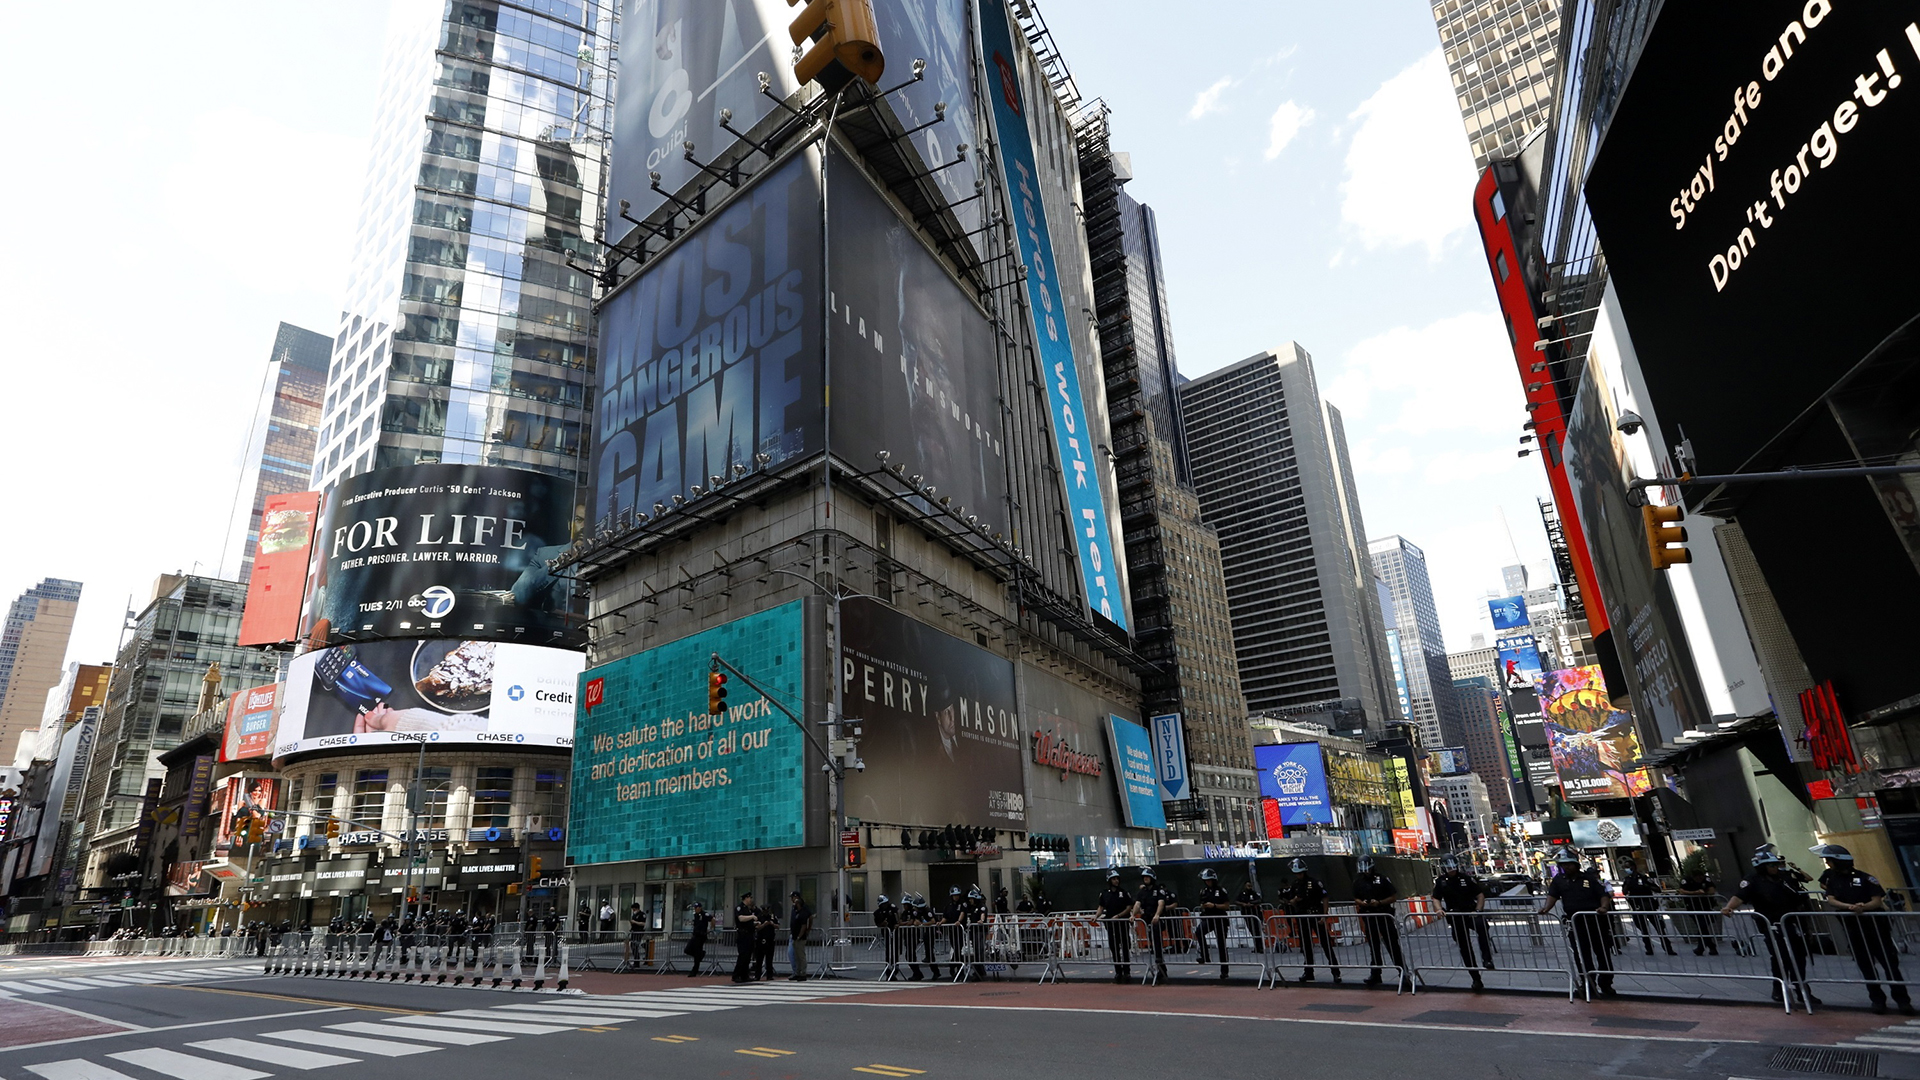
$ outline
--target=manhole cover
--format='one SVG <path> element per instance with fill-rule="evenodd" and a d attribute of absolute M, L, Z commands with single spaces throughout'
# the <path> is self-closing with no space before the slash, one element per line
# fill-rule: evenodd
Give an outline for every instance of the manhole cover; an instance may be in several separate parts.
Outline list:
<path fill-rule="evenodd" d="M 1769 1060 L 1769 1066 L 1774 1069 L 1834 1075 L 1876 1077 L 1878 1055 L 1867 1051 L 1802 1047 L 1784 1047 L 1774 1051 Z"/>

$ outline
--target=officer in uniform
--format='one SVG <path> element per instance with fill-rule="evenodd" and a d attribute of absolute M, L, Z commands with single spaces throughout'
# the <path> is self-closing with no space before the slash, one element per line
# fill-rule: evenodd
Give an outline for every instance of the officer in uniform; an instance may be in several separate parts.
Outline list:
<path fill-rule="evenodd" d="M 1099 915 L 1106 933 L 1110 957 L 1114 964 L 1114 982 L 1124 983 L 1130 980 L 1130 947 L 1133 930 L 1132 921 L 1136 913 L 1136 898 L 1122 887 L 1121 876 L 1118 870 L 1110 870 L 1107 876 L 1107 888 L 1101 895 L 1098 902 Z"/>
<path fill-rule="evenodd" d="M 1220 979 L 1228 979 L 1228 934 L 1232 904 L 1229 894 L 1220 886 L 1218 873 L 1210 868 L 1201 872 L 1201 890 L 1199 899 L 1198 960 L 1200 964 L 1208 964 L 1208 938 L 1212 935 L 1218 947 L 1220 967 Z"/>
<path fill-rule="evenodd" d="M 1381 984 L 1382 943 L 1399 971 L 1398 981 L 1404 984 L 1409 981 L 1395 917 L 1396 886 L 1388 877 L 1377 870 L 1375 859 L 1370 854 L 1358 857 L 1352 889 L 1363 932 L 1369 947 L 1371 970 L 1363 984 L 1372 986 Z"/>
<path fill-rule="evenodd" d="M 1254 951 L 1258 953 L 1264 953 L 1264 931 L 1261 908 L 1263 899 L 1257 887 L 1251 872 L 1246 882 L 1234 902 L 1244 919 L 1247 930 L 1252 939 Z"/>
<path fill-rule="evenodd" d="M 771 982 L 780 921 L 775 900 L 773 904 L 761 905 L 756 911 L 756 934 L 754 950 L 755 979 Z"/>
<path fill-rule="evenodd" d="M 1638 867 L 1629 863 L 1624 871 L 1621 887 L 1631 913 L 1632 923 L 1644 946 L 1646 955 L 1653 955 L 1653 936 L 1657 933 L 1668 955 L 1677 955 L 1666 929 L 1666 918 L 1660 907 L 1661 886 L 1655 878 L 1641 873 Z"/>
<path fill-rule="evenodd" d="M 742 894 L 733 912 L 737 956 L 732 978 L 733 983 L 744 983 L 749 981 L 749 969 L 755 953 L 757 910 L 753 903 L 753 895 L 750 891 Z"/>
<path fill-rule="evenodd" d="M 1603 920 L 1612 903 L 1611 892 L 1596 871 L 1581 868 L 1579 856 L 1571 849 L 1562 849 L 1554 860 L 1559 872 L 1548 886 L 1547 900 L 1538 913 L 1547 916 L 1558 904 L 1564 913 L 1570 945 L 1584 983 L 1604 997 L 1615 997 L 1610 946 Z"/>
<path fill-rule="evenodd" d="M 947 904 L 940 914 L 953 968 L 953 977 L 957 979 L 960 974 L 963 949 L 963 936 L 967 910 L 964 896 L 956 885 L 949 889 Z M 941 978 L 940 968 L 935 965 L 934 974 L 936 979 Z"/>
<path fill-rule="evenodd" d="M 1169 976 L 1164 960 L 1166 919 L 1170 919 L 1177 902 L 1173 893 L 1158 883 L 1157 875 L 1153 868 L 1149 867 L 1142 870 L 1142 880 L 1136 899 L 1136 911 L 1147 923 L 1154 956 L 1154 982 L 1165 982 Z"/>
<path fill-rule="evenodd" d="M 1723 917 L 1729 915 L 1743 903 L 1748 904 L 1767 921 L 1765 940 L 1770 953 L 1773 977 L 1798 988 L 1810 1006 L 1822 1003 L 1804 984 L 1807 945 L 1797 923 L 1781 924 L 1785 915 L 1810 909 L 1809 898 L 1774 847 L 1769 844 L 1757 849 L 1752 860 L 1753 874 L 1741 883 L 1720 911 Z M 1774 1000 L 1781 1000 L 1781 990 L 1777 985 L 1772 992 Z"/>
<path fill-rule="evenodd" d="M 924 893 L 916 893 L 916 904 L 920 927 L 918 934 L 921 940 L 921 948 L 925 964 L 931 969 L 933 978 L 938 979 L 938 968 L 933 966 L 936 955 L 936 938 L 938 934 L 936 928 L 940 921 L 939 916 Z"/>
<path fill-rule="evenodd" d="M 969 888 L 964 904 L 964 921 L 968 946 L 968 958 L 971 963 L 984 964 L 987 958 L 989 907 L 983 892 L 976 885 Z"/>
<path fill-rule="evenodd" d="M 1481 963 L 1478 968 L 1493 970 L 1492 948 L 1486 919 L 1479 914 L 1483 910 L 1486 893 L 1484 885 L 1464 868 L 1456 857 L 1449 856 L 1442 861 L 1442 873 L 1436 880 L 1431 894 L 1440 905 L 1464 965 L 1469 969 L 1473 991 L 1484 990 L 1482 978 L 1473 958 L 1472 939 L 1477 938 Z"/>
<path fill-rule="evenodd" d="M 1865 981 L 1874 1013 L 1884 1014 L 1887 1010 L 1886 995 L 1881 986 L 1882 971 L 1890 986 L 1895 1004 L 1905 1016 L 1916 1013 L 1902 974 L 1888 919 L 1866 913 L 1886 911 L 1886 891 L 1875 878 L 1856 867 L 1849 849 L 1837 844 L 1823 844 L 1810 849 L 1824 860 L 1827 868 L 1817 881 L 1825 892 L 1827 905 L 1834 911 L 1845 932 L 1851 953 Z"/>
<path fill-rule="evenodd" d="M 872 914 L 874 926 L 883 946 L 886 968 L 882 975 L 882 981 L 890 981 L 898 978 L 896 969 L 899 961 L 899 939 L 900 913 L 888 896 L 880 894 Z"/>
<path fill-rule="evenodd" d="M 1313 940 L 1317 937 L 1322 944 L 1334 983 L 1341 982 L 1341 974 L 1326 917 L 1328 895 L 1323 885 L 1309 873 L 1304 859 L 1294 858 L 1289 866 L 1295 876 L 1282 893 L 1290 915 L 1307 917 L 1298 922 L 1304 958 L 1304 968 L 1300 982 L 1315 982 Z"/>

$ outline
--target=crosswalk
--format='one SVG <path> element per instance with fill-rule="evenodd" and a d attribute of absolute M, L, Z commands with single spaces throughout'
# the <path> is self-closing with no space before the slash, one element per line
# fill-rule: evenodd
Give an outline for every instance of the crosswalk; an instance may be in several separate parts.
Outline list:
<path fill-rule="evenodd" d="M 181 1080 L 262 1080 L 287 1071 L 298 1073 L 360 1063 L 368 1057 L 398 1058 L 541 1035 L 760 1006 L 909 991 L 916 984 L 811 982 L 790 984 L 714 985 L 645 990 L 610 996 L 537 997 L 496 1006 L 281 1029 L 188 1042 L 176 1048 L 148 1047 L 26 1065 L 24 1069 L 43 1080 L 152 1080 L 155 1076 Z"/>
<path fill-rule="evenodd" d="M 209 979 L 230 978 L 240 975 L 260 975 L 259 964 L 242 964 L 205 968 L 197 968 L 144 972 L 118 972 L 111 974 L 0 980 L 0 998 L 27 998 L 44 995 L 111 988 L 191 982 Z"/>
<path fill-rule="evenodd" d="M 1910 1020 L 1857 1036 L 1852 1041 L 1840 1043 L 1841 1048 L 1878 1051 L 1889 1051 L 1920 1054 L 1920 1020 Z"/>

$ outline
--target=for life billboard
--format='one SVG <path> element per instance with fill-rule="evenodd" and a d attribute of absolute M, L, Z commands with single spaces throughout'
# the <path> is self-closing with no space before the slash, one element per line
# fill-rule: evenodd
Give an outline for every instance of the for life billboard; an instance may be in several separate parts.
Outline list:
<path fill-rule="evenodd" d="M 300 492 L 268 496 L 258 528 L 256 554 L 239 629 L 238 644 L 245 646 L 278 644 L 298 638 L 309 567 L 311 544 L 319 518 L 320 492 Z"/>
<path fill-rule="evenodd" d="M 874 601 L 852 600 L 841 603 L 842 636 L 841 690 L 847 717 L 859 720 L 863 730 L 859 751 L 868 768 L 848 777 L 848 812 L 862 819 L 918 825 L 956 824 L 1018 830 L 1026 828 L 1022 742 L 1012 661 L 940 631 Z"/>
<path fill-rule="evenodd" d="M 1273 745 L 1255 745 L 1254 752 L 1261 796 L 1273 800 L 1279 811 L 1282 824 L 1289 827 L 1312 824 L 1332 824 L 1333 817 L 1321 745 L 1315 742 Z"/>
<path fill-rule="evenodd" d="M 1612 707 L 1599 666 L 1583 666 L 1552 671 L 1542 682 L 1545 725 L 1553 767 L 1567 800 L 1634 797 L 1651 790 L 1650 778 L 1641 763 L 1642 748 L 1632 715 Z"/>
<path fill-rule="evenodd" d="M 578 865 L 802 846 L 805 842 L 809 781 L 806 734 L 797 724 L 739 679 L 730 680 L 726 713 L 708 716 L 707 685 L 715 652 L 791 708 L 807 700 L 807 674 L 820 659 L 810 658 L 805 601 L 794 601 L 586 671 L 580 675 L 581 696 L 593 706 L 580 712 L 569 803 L 568 855 Z"/>
<path fill-rule="evenodd" d="M 505 633 L 524 643 L 570 648 L 584 646 L 584 624 L 570 579 L 551 574 L 546 562 L 566 551 L 571 542 L 575 487 L 571 481 L 525 470 L 483 465 L 420 464 L 375 470 L 342 480 L 333 492 L 320 535 L 312 610 L 316 629 L 323 623 L 331 643 L 347 636 L 447 638 Z"/>
<path fill-rule="evenodd" d="M 218 757 L 221 762 L 267 757 L 273 749 L 280 684 L 273 684 L 245 689 L 230 696 L 222 743 Z"/>
<path fill-rule="evenodd" d="M 1110 714 L 1107 718 L 1106 730 L 1115 783 L 1118 792 L 1125 825 L 1135 828 L 1164 829 L 1167 824 L 1161 793 L 1156 776 L 1154 749 L 1151 736 L 1143 726 L 1120 716 Z"/>
<path fill-rule="evenodd" d="M 331 647 L 302 654 L 290 663 L 274 750 L 275 758 L 319 749 L 418 744 L 507 744 L 527 746 L 572 747 L 575 683 L 586 659 L 578 651 L 463 639 L 397 639 Z"/>
<path fill-rule="evenodd" d="M 1810 409 L 1887 336 L 1920 312 L 1920 217 L 1910 212 L 1915 134 L 1920 132 L 1920 13 L 1911 4 L 1805 0 L 1666 0 L 1635 65 L 1585 180 L 1585 194 L 1651 397 L 1671 441 L 1682 428 L 1697 458 L 1696 474 L 1732 473 Z"/>

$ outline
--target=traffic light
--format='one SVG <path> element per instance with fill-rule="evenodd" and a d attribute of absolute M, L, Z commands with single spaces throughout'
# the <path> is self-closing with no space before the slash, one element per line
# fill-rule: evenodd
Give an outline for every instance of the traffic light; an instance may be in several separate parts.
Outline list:
<path fill-rule="evenodd" d="M 342 821 L 337 818 L 330 817 L 327 821 L 326 828 L 326 837 L 330 840 L 338 838 L 342 831 Z"/>
<path fill-rule="evenodd" d="M 529 858 L 528 880 L 533 881 L 539 880 L 543 875 L 543 861 L 541 856 L 533 856 Z"/>
<path fill-rule="evenodd" d="M 1675 524 L 1684 518 L 1684 509 L 1679 506 L 1662 506 L 1650 504 L 1642 507 L 1643 523 L 1645 528 L 1651 568 L 1662 571 L 1672 565 L 1691 562 L 1691 553 L 1683 546 L 1670 547 L 1667 545 L 1684 545 L 1687 539 L 1686 528 Z"/>
<path fill-rule="evenodd" d="M 507 895 L 518 895 L 521 887 L 519 882 L 507 883 L 506 890 Z"/>
<path fill-rule="evenodd" d="M 863 868 L 864 864 L 864 855 L 863 848 L 859 846 L 846 847 L 846 866 L 851 869 Z"/>
<path fill-rule="evenodd" d="M 727 678 L 725 674 L 714 670 L 709 676 L 709 694 L 708 715 L 722 715 L 726 712 L 727 693 L 726 686 Z"/>
<path fill-rule="evenodd" d="M 815 43 L 795 64 L 795 74 L 801 83 L 818 80 L 829 90 L 837 89 L 851 77 L 858 77 L 876 86 L 884 71 L 884 57 L 878 43 L 877 22 L 871 0 L 810 0 L 790 26 L 790 36 L 796 46 L 811 38 Z M 788 0 L 790 7 L 800 0 Z"/>
<path fill-rule="evenodd" d="M 257 844 L 265 841 L 265 819 L 257 813 L 251 815 L 246 819 L 245 830 L 245 841 L 251 844 Z"/>

